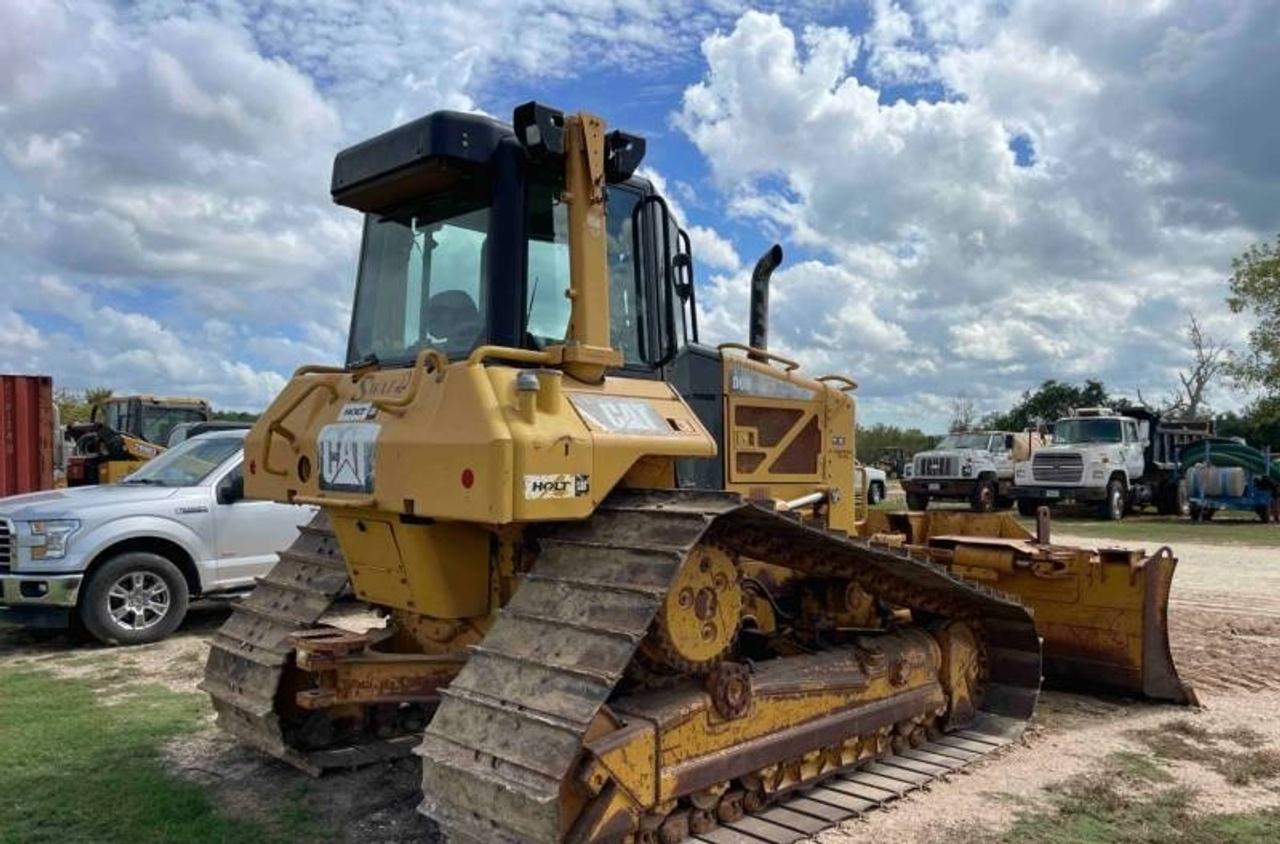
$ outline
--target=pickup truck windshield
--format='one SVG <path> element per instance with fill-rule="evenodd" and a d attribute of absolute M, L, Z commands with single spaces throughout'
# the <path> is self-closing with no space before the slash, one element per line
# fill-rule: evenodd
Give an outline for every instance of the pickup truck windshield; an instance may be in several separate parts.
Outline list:
<path fill-rule="evenodd" d="M 1060 419 L 1054 426 L 1054 444 L 1093 443 L 1097 442 L 1110 443 L 1122 443 L 1122 434 L 1121 421 L 1117 419 L 1096 418 L 1082 419 Z"/>
<path fill-rule="evenodd" d="M 120 482 L 127 485 L 150 485 L 170 487 L 192 486 L 200 483 L 215 469 L 244 446 L 241 437 L 219 436 L 215 437 L 199 437 L 185 441 L 155 458 Z"/>
<path fill-rule="evenodd" d="M 988 449 L 990 434 L 950 434 L 943 438 L 938 447 L 940 449 Z"/>

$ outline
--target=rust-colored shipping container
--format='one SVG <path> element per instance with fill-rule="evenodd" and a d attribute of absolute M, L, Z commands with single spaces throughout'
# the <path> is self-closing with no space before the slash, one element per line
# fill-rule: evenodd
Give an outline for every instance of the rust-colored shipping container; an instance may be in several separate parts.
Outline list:
<path fill-rule="evenodd" d="M 54 418 L 52 378 L 45 376 L 0 375 L 0 435 L 3 439 L 0 454 L 0 497 L 53 488 L 54 461 Z"/>

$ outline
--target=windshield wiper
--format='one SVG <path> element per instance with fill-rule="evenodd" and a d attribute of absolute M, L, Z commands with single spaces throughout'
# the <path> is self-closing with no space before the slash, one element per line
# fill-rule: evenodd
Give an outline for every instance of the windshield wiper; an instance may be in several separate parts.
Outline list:
<path fill-rule="evenodd" d="M 152 478 L 129 478 L 121 481 L 121 484 L 155 485 L 162 486 L 166 486 L 167 484 L 161 480 Z"/>

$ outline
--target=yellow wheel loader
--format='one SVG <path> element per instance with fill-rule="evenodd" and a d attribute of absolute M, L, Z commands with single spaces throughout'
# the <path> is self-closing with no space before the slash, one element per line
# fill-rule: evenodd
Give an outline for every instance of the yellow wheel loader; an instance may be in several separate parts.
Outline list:
<path fill-rule="evenodd" d="M 776 842 L 797 840 L 905 793 L 1013 739 L 1033 712 L 1042 679 L 1041 644 L 1030 611 L 1002 589 L 1028 584 L 1029 600 L 1058 601 L 1066 618 L 1105 580 L 1108 621 L 1156 629 L 1125 602 L 1154 570 L 1150 561 L 1130 560 L 1123 574 L 1095 554 L 1058 551 L 1025 535 L 966 535 L 966 525 L 872 520 L 854 483 L 854 382 L 841 374 L 812 376 L 767 348 L 767 286 L 782 249 L 770 249 L 753 276 L 750 344 L 700 344 L 689 240 L 649 182 L 636 176 L 644 139 L 606 128 L 599 118 L 526 103 L 509 125 L 474 115 L 438 111 L 339 153 L 331 193 L 366 220 L 346 367 L 302 367 L 252 430 L 245 448 L 249 496 L 321 506 L 323 512 L 215 636 L 204 681 L 224 729 L 309 772 L 365 764 L 413 750 L 422 758 L 422 809 L 453 842 Z M 317 623 L 347 582 L 386 622 L 362 634 Z M 1143 664 L 1149 653 L 1122 631 L 1133 651 L 1091 650 L 1100 683 L 1135 688 L 1116 658 Z"/>
<path fill-rule="evenodd" d="M 94 406 L 90 422 L 68 425 L 64 435 L 73 447 L 67 461 L 68 486 L 116 483 L 139 467 L 165 450 L 170 433 L 175 426 L 184 423 L 208 422 L 212 413 L 209 404 L 201 399 L 134 395 L 130 396 L 113 396 Z"/>

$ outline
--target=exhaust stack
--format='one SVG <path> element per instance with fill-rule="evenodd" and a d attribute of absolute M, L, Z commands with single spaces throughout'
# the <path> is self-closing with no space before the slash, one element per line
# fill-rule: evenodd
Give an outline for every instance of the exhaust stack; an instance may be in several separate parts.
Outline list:
<path fill-rule="evenodd" d="M 763 351 L 768 349 L 769 293 L 770 276 L 783 260 L 783 251 L 781 246 L 775 243 L 758 260 L 753 270 L 751 282 L 749 325 L 749 346 Z M 756 354 L 750 354 L 751 359 L 763 361 L 764 358 Z"/>

